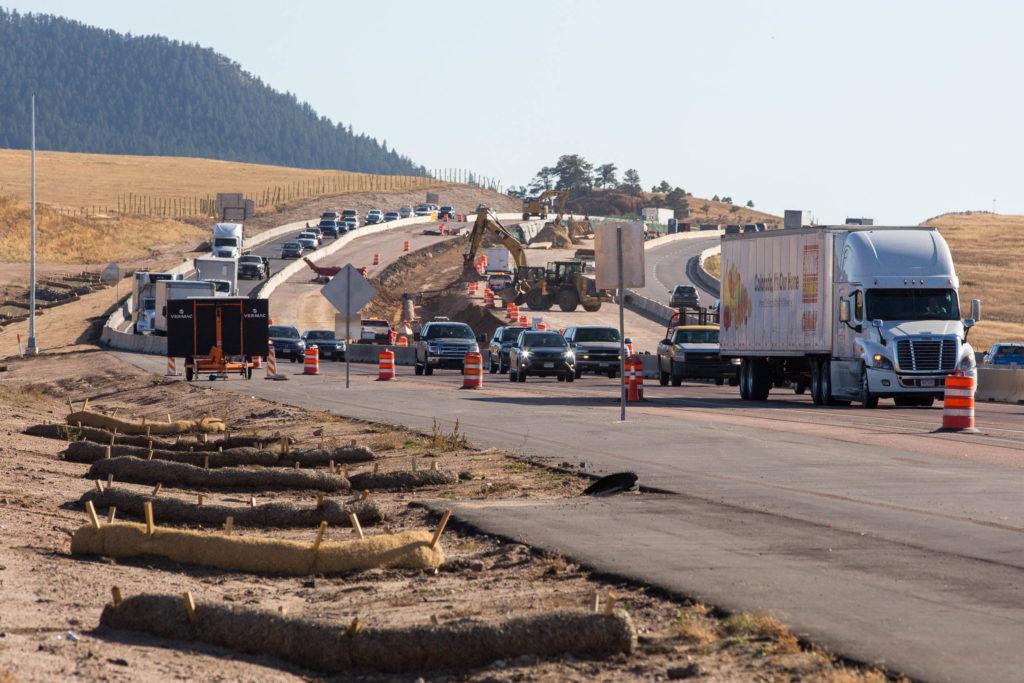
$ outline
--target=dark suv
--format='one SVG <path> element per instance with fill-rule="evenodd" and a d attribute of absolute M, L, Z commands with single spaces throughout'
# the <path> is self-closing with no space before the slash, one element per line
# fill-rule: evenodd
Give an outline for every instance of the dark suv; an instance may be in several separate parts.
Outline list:
<path fill-rule="evenodd" d="M 416 359 L 414 371 L 416 375 L 432 375 L 434 368 L 463 369 L 465 355 L 469 352 L 479 352 L 479 347 L 472 329 L 464 323 L 445 321 L 429 321 L 415 337 L 416 343 Z"/>
<path fill-rule="evenodd" d="M 318 226 L 324 236 L 328 236 L 336 239 L 340 234 L 338 221 L 333 220 L 321 220 Z"/>
<path fill-rule="evenodd" d="M 564 338 L 574 352 L 575 362 L 575 377 L 580 378 L 583 372 L 592 372 L 596 374 L 604 374 L 613 379 L 617 376 L 620 369 L 620 358 L 621 348 L 619 331 L 615 327 L 605 326 L 573 326 L 565 331 Z"/>
<path fill-rule="evenodd" d="M 293 362 L 304 358 L 306 346 L 297 329 L 290 325 L 271 325 L 268 330 L 268 336 L 273 345 L 276 357 L 281 359 L 288 358 Z"/>
<path fill-rule="evenodd" d="M 441 220 L 447 219 L 454 220 L 455 215 L 454 208 L 449 205 L 444 205 L 439 208 L 438 213 L 438 219 Z"/>
<path fill-rule="evenodd" d="M 488 347 L 487 354 L 489 358 L 490 373 L 506 373 L 509 368 L 509 351 L 516 341 L 519 335 L 526 329 L 533 329 L 516 326 L 503 326 L 496 329 Z"/>
<path fill-rule="evenodd" d="M 700 304 L 699 296 L 694 285 L 676 285 L 671 292 L 671 296 L 669 306 L 672 308 L 697 308 Z"/>
<path fill-rule="evenodd" d="M 320 359 L 330 359 L 335 361 L 344 360 L 346 348 L 345 341 L 337 338 L 333 330 L 308 330 L 303 333 L 302 337 L 307 347 L 317 346 Z"/>
<path fill-rule="evenodd" d="M 575 378 L 575 365 L 573 353 L 560 333 L 552 331 L 524 330 L 519 336 L 514 346 L 510 348 L 509 369 L 509 380 L 513 382 L 525 382 L 527 374 L 541 377 L 556 376 L 559 381 L 572 382 Z"/>

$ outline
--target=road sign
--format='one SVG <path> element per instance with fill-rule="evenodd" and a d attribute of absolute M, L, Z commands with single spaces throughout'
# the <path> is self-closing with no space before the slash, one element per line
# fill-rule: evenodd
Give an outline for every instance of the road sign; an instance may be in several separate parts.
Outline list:
<path fill-rule="evenodd" d="M 103 282 L 111 286 L 117 285 L 121 278 L 121 273 L 119 265 L 115 262 L 112 262 L 103 268 L 100 274 L 100 277 Z"/>
<path fill-rule="evenodd" d="M 361 333 L 361 318 L 357 315 L 346 318 L 346 316 L 339 314 L 335 314 L 335 336 L 340 339 L 347 340 L 357 339 Z"/>
<path fill-rule="evenodd" d="M 641 222 L 602 221 L 594 225 L 595 239 L 595 252 L 596 286 L 601 289 L 617 289 L 620 285 L 618 265 L 619 259 L 617 248 L 617 229 L 622 228 L 622 286 L 628 288 L 641 288 L 645 286 L 644 226 Z"/>
<path fill-rule="evenodd" d="M 337 311 L 343 315 L 353 316 L 376 295 L 376 289 L 350 264 L 346 264 L 328 283 L 321 288 L 321 293 L 334 307 Z"/>

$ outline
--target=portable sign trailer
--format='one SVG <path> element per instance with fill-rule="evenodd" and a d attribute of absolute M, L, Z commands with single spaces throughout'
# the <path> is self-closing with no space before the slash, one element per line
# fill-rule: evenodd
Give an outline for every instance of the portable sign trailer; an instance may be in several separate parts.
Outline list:
<path fill-rule="evenodd" d="M 187 382 L 207 372 L 211 380 L 219 378 L 226 379 L 229 374 L 236 373 L 247 379 L 251 378 L 254 356 L 266 356 L 268 348 L 268 300 L 242 297 L 203 297 L 172 300 L 168 302 L 168 356 L 185 358 L 185 375 Z"/>

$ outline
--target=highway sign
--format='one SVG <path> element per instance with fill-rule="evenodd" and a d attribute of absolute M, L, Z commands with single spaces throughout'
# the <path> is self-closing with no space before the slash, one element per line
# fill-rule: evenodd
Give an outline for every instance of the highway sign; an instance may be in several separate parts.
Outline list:
<path fill-rule="evenodd" d="M 376 289 L 350 264 L 346 264 L 328 283 L 321 288 L 321 293 L 334 307 L 337 311 L 343 315 L 353 316 L 376 295 Z"/>
<path fill-rule="evenodd" d="M 121 273 L 119 265 L 115 262 L 112 262 L 103 268 L 100 274 L 100 277 L 103 282 L 111 286 L 117 285 L 121 278 Z"/>
<path fill-rule="evenodd" d="M 641 288 L 645 286 L 644 233 L 644 224 L 639 222 L 602 221 L 594 225 L 595 239 L 595 252 L 596 286 L 601 289 L 616 289 L 620 288 L 618 241 L 617 232 L 621 228 L 622 249 L 621 260 L 623 269 L 621 286 L 628 288 L 632 287 Z"/>

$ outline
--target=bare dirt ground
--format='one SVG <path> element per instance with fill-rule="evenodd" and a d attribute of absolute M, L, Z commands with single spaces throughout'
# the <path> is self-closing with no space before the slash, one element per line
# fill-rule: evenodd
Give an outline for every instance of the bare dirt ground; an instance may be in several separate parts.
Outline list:
<path fill-rule="evenodd" d="M 242 656 L 210 646 L 172 642 L 97 628 L 99 614 L 114 584 L 127 596 L 148 591 L 193 593 L 197 599 L 253 606 L 346 624 L 355 616 L 364 624 L 448 623 L 469 618 L 491 620 L 558 609 L 589 609 L 596 593 L 603 602 L 613 598 L 632 615 L 639 632 L 638 652 L 602 660 L 528 657 L 495 663 L 480 670 L 433 673 L 431 680 L 507 681 L 522 680 L 616 681 L 698 677 L 716 681 L 751 680 L 885 680 L 878 672 L 845 666 L 827 654 L 799 644 L 779 622 L 765 615 L 722 615 L 703 605 L 658 595 L 642 587 L 606 581 L 561 556 L 539 554 L 528 547 L 458 529 L 447 530 L 442 542 L 449 560 L 439 573 L 397 570 L 359 572 L 344 576 L 274 577 L 196 568 L 161 560 L 122 561 L 69 555 L 69 532 L 85 521 L 76 500 L 94 484 L 82 477 L 88 467 L 59 459 L 64 442 L 21 435 L 27 425 L 64 419 L 68 402 L 89 399 L 92 408 L 163 420 L 203 414 L 225 416 L 234 431 L 280 432 L 298 439 L 297 447 L 354 440 L 384 455 L 381 469 L 408 469 L 412 458 L 465 474 L 459 484 L 372 496 L 385 509 L 386 522 L 366 533 L 434 526 L 436 520 L 411 502 L 415 499 L 558 497 L 577 495 L 588 482 L 574 475 L 539 468 L 496 451 L 475 451 L 456 433 L 426 435 L 226 394 L 147 374 L 104 353 L 95 351 L 14 362 L 0 377 L 0 414 L 3 426 L 0 463 L 6 475 L 0 486 L 0 581 L 6 602 L 0 614 L 0 682 L 65 679 L 144 680 L 170 679 L 295 680 L 317 677 L 309 672 L 266 657 Z M 252 491 L 259 499 L 313 504 L 312 493 Z M 234 533 L 306 539 L 314 530 L 245 529 Z M 207 493 L 208 500 L 245 506 L 249 492 Z M 387 677 L 364 673 L 345 680 L 412 680 L 415 676 Z M 196 491 L 167 488 L 160 495 L 194 499 Z M 351 537 L 350 529 L 330 529 L 332 540 Z M 114 486 L 149 492 L 149 488 L 114 482 Z"/>

